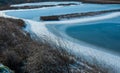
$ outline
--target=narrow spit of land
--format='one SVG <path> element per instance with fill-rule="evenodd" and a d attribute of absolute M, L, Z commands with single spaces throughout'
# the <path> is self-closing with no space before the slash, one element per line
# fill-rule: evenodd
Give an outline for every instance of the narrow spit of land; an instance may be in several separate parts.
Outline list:
<path fill-rule="evenodd" d="M 90 12 L 82 13 L 78 13 L 66 14 L 60 15 L 46 16 L 42 16 L 41 15 L 40 20 L 46 21 L 50 21 L 59 20 L 65 19 L 78 18 L 82 17 L 93 16 L 107 13 L 114 12 L 119 12 L 120 10 L 120 9 L 117 9 L 113 10 L 106 10 L 102 11 Z"/>

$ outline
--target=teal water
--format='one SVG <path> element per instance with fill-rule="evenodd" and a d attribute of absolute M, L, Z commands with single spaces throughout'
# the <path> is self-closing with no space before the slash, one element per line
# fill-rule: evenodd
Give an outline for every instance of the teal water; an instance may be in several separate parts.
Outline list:
<path fill-rule="evenodd" d="M 95 23 L 97 24 L 86 25 L 82 25 L 81 27 L 81 25 L 70 27 L 69 26 L 66 30 L 66 33 L 70 36 L 81 41 L 84 41 L 85 42 L 99 47 L 106 48 L 106 50 L 113 51 L 119 54 L 120 54 L 120 23 Z"/>

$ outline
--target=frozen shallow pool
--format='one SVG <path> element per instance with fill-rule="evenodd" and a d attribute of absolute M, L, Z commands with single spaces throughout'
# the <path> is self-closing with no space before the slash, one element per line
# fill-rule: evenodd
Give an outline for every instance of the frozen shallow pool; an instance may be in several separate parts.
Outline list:
<path fill-rule="evenodd" d="M 120 23 L 95 23 L 97 24 L 84 25 L 80 26 L 76 26 L 70 27 L 66 29 L 66 33 L 70 36 L 81 41 L 87 42 L 87 43 L 100 47 L 108 49 L 106 50 L 117 52 L 119 55 L 120 53 L 120 33 L 119 35 L 120 31 Z"/>

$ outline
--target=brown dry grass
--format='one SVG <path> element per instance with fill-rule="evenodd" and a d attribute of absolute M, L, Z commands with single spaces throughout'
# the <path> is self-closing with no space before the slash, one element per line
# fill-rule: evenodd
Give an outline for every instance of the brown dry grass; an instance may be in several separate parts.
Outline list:
<path fill-rule="evenodd" d="M 64 50 L 59 47 L 54 47 L 50 46 L 47 42 L 45 43 L 39 43 L 35 41 L 34 41 L 30 38 L 29 34 L 22 30 L 21 31 L 21 26 L 25 26 L 23 21 L 18 19 L 19 20 L 4 18 L 0 18 L 0 63 L 1 63 L 7 66 L 11 69 L 15 71 L 15 73 L 106 73 L 108 72 L 104 69 L 100 69 L 99 67 L 90 65 L 88 64 L 88 65 L 90 68 L 90 69 L 85 66 L 80 64 L 76 62 L 77 60 L 74 56 L 68 53 Z M 86 62 L 80 61 L 83 63 L 87 65 L 87 64 Z"/>

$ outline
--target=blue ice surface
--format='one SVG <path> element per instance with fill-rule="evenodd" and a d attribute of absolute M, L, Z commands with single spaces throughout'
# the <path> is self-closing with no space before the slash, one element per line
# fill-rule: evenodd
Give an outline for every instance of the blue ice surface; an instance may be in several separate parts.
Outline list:
<path fill-rule="evenodd" d="M 95 22 L 89 23 L 85 23 L 85 25 L 77 25 L 70 27 L 69 26 L 66 30 L 67 35 L 68 35 L 73 38 L 80 40 L 78 41 L 83 41 L 89 44 L 97 46 L 103 48 L 107 50 L 112 51 L 120 55 L 120 17 L 116 17 L 118 18 L 114 18 L 106 20 L 99 21 L 94 23 Z"/>

